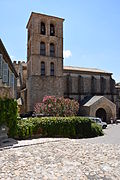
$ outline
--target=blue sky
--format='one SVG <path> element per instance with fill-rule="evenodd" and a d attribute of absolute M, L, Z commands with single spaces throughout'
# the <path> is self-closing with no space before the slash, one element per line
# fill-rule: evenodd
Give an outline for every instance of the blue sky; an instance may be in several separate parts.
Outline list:
<path fill-rule="evenodd" d="M 0 36 L 9 54 L 13 60 L 26 60 L 27 52 L 27 36 L 26 25 L 30 15 L 32 11 L 37 12 L 44 13 L 50 15 L 61 17 L 65 19 L 64 26 L 64 51 L 68 50 L 67 53 L 68 57 L 65 58 L 64 63 L 66 65 L 70 65 L 84 67 L 94 67 L 106 70 L 107 71 L 113 72 L 113 76 L 117 82 L 120 81 L 120 0 L 57 0 L 0 0 L 0 24 Z"/>

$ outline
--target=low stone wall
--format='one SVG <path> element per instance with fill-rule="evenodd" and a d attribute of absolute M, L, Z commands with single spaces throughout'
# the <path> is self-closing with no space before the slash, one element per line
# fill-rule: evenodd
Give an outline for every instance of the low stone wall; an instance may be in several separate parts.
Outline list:
<path fill-rule="evenodd" d="M 9 87 L 0 87 L 0 98 L 5 98 L 5 97 L 9 98 L 13 98 L 13 93 L 11 88 Z"/>

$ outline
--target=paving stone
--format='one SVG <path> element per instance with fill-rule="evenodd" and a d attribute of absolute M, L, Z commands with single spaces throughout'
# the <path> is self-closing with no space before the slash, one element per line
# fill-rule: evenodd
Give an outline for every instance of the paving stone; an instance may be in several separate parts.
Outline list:
<path fill-rule="evenodd" d="M 52 140 L 44 142 L 45 143 L 31 145 L 20 147 L 7 149 L 3 149 L 0 153 L 0 161 L 2 164 L 0 171 L 0 179 L 7 177 L 6 179 L 46 179 L 61 179 L 59 180 L 66 179 L 76 179 L 74 180 L 80 179 L 84 180 L 85 179 L 110 179 L 119 179 L 120 175 L 120 145 L 110 145 L 102 144 L 100 147 L 100 144 L 93 144 L 82 142 L 81 144 L 81 140 L 61 139 L 57 141 Z"/>
<path fill-rule="evenodd" d="M 41 180 L 45 179 L 48 180 L 68 180 L 66 179 L 75 180 L 85 180 L 89 179 L 94 180 L 94 179 L 99 180 L 120 180 L 120 144 L 110 144 L 105 143 L 100 140 L 103 143 L 97 143 L 97 140 L 92 139 L 92 140 L 81 139 L 53 138 L 42 138 L 40 139 L 28 140 L 24 141 L 20 141 L 12 146 L 3 148 L 0 149 L 0 179 L 26 180 L 30 179 Z"/>

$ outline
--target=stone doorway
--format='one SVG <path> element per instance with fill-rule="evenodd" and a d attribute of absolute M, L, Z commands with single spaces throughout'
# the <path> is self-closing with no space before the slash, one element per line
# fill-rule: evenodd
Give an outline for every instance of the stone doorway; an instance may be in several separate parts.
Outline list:
<path fill-rule="evenodd" d="M 106 97 L 102 96 L 94 96 L 86 102 L 81 108 L 81 115 L 86 116 L 96 117 L 96 116 L 101 118 L 104 121 L 108 123 L 110 123 L 110 119 L 111 117 L 115 118 L 116 116 L 116 105 L 108 99 Z"/>
<path fill-rule="evenodd" d="M 106 122 L 107 116 L 106 112 L 103 108 L 99 108 L 96 112 L 96 117 L 98 117 L 102 119 L 102 121 Z"/>

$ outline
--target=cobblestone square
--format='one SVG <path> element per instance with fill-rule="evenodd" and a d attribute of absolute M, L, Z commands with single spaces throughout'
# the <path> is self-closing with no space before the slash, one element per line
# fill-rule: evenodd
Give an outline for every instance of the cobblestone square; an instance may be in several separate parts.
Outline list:
<path fill-rule="evenodd" d="M 59 139 L 45 138 L 22 141 L 18 141 L 18 144 L 11 146 L 13 147 L 1 148 L 0 151 L 0 179 L 6 180 L 11 179 L 19 180 L 28 179 L 52 180 L 56 179 L 61 180 L 65 180 L 69 179 L 74 180 L 95 180 L 101 179 L 106 180 L 120 180 L 120 141 L 116 138 L 117 140 L 115 144 L 114 138 L 120 130 L 120 125 L 111 125 L 105 130 L 105 134 L 103 137 L 99 137 L 90 139 L 69 139 L 65 138 Z M 111 140 L 109 143 L 109 139 L 113 139 L 113 143 Z M 115 135 L 111 133 L 115 131 Z"/>

